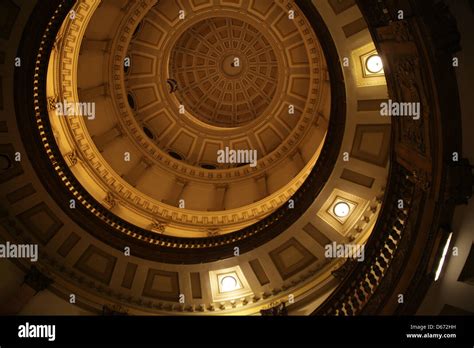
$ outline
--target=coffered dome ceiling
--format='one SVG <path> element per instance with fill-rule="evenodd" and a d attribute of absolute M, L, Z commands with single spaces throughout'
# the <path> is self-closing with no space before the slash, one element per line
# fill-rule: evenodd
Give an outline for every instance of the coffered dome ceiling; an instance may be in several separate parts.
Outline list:
<path fill-rule="evenodd" d="M 388 96 L 383 72 L 367 77 L 364 59 L 377 53 L 368 31 L 353 25 L 346 29 L 347 20 L 360 23 L 361 14 L 353 3 L 349 16 L 339 16 L 336 2 L 307 3 L 282 0 L 189 0 L 102 0 L 58 1 L 54 16 L 47 25 L 38 56 L 33 64 L 39 73 L 31 78 L 42 93 L 34 93 L 30 113 L 24 111 L 25 126 L 35 143 L 23 138 L 32 159 L 38 185 L 50 199 L 18 215 L 22 222 L 36 224 L 38 211 L 56 222 L 44 234 L 38 232 L 46 260 L 42 269 L 56 279 L 61 293 L 72 287 L 94 307 L 103 298 L 126 305 L 138 313 L 208 312 L 252 314 L 290 294 L 312 303 L 305 313 L 334 289 L 338 280 L 332 274 L 345 260 L 325 257 L 325 246 L 331 243 L 365 243 L 371 233 L 381 208 L 389 166 L 390 118 L 380 120 L 376 107 Z M 93 113 L 62 117 L 60 103 L 79 103 L 86 108 L 94 105 Z M 350 59 L 351 69 L 344 69 L 339 57 Z M 185 293 L 185 304 L 177 301 Z"/>
<path fill-rule="evenodd" d="M 273 47 L 261 32 L 251 24 L 235 18 L 227 17 L 215 17 L 197 23 L 187 29 L 178 40 L 172 50 L 170 58 L 169 71 L 169 76 L 177 81 L 176 99 L 188 109 L 193 116 L 210 125 L 224 127 L 235 127 L 245 125 L 261 116 L 266 110 L 274 98 L 279 75 L 279 65 Z M 280 69 L 284 68 L 280 60 Z"/>
<path fill-rule="evenodd" d="M 77 68 L 78 101 L 94 101 L 91 88 L 105 86 L 110 89 L 112 99 L 98 98 L 95 118 L 72 118 L 65 120 L 57 117 L 57 110 L 50 111 L 51 122 L 62 139 L 70 139 L 68 146 L 58 138 L 64 156 L 75 147 L 77 158 L 88 158 L 71 168 L 78 180 L 96 199 L 123 219 L 141 228 L 164 234 L 183 237 L 202 237 L 229 233 L 258 222 L 284 204 L 300 187 L 317 161 L 328 128 L 331 98 L 325 58 L 317 37 L 306 18 L 289 19 L 286 3 L 268 3 L 252 2 L 236 10 L 235 5 L 223 2 L 218 6 L 191 4 L 182 14 L 168 2 L 141 2 L 137 9 L 143 18 L 131 16 L 118 27 L 119 32 L 109 44 L 113 54 L 109 57 L 99 56 L 93 44 L 98 38 L 112 36 L 107 27 L 87 29 L 87 18 L 99 22 L 101 14 L 92 14 L 91 10 L 84 12 L 84 39 L 71 47 L 73 52 L 62 52 L 51 60 L 51 65 L 61 66 L 68 57 L 80 53 L 72 71 Z M 62 85 L 55 94 L 75 96 L 75 89 Z M 56 79 L 68 79 L 66 70 L 56 75 L 51 72 L 50 85 Z M 262 18 L 271 10 L 272 24 L 262 26 Z M 74 35 L 74 28 L 65 23 L 62 35 Z"/>

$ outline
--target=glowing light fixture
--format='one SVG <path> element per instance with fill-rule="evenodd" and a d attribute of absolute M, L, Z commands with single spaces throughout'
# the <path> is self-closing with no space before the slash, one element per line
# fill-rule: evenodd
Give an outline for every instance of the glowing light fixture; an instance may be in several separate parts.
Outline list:
<path fill-rule="evenodd" d="M 239 285 L 237 280 L 235 277 L 228 275 L 221 278 L 221 291 L 224 292 L 228 292 L 233 291 L 239 289 Z"/>
<path fill-rule="evenodd" d="M 437 281 L 438 280 L 444 264 L 446 256 L 449 246 L 451 239 L 453 233 L 451 232 L 449 235 L 443 250 L 443 252 L 440 260 L 438 266 L 435 276 L 435 281 Z"/>
<path fill-rule="evenodd" d="M 243 273 L 239 266 L 235 266 L 229 268 L 211 271 L 209 271 L 212 296 L 213 300 L 221 302 L 223 301 L 240 299 L 247 296 L 254 295 Z"/>
<path fill-rule="evenodd" d="M 338 203 L 334 205 L 333 211 L 336 216 L 341 218 L 344 217 L 348 216 L 348 215 L 350 211 L 350 205 L 345 202 L 338 202 Z"/>
<path fill-rule="evenodd" d="M 381 57 L 378 55 L 372 55 L 368 57 L 366 61 L 366 67 L 367 71 L 373 74 L 379 73 L 382 71 L 383 67 L 383 65 Z"/>

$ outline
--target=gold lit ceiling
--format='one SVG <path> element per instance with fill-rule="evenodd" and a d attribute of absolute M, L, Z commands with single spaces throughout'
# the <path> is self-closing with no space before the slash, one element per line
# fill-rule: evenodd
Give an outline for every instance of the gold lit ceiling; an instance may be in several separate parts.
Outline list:
<path fill-rule="evenodd" d="M 399 21 L 393 1 L 382 1 L 374 13 L 370 1 L 308 0 L 11 0 L 0 6 L 10 20 L 2 31 L 9 45 L 2 45 L 2 80 L 14 86 L 0 91 L 2 152 L 0 241 L 38 246 L 38 260 L 19 257 L 1 264 L 3 280 L 21 295 L 32 285 L 38 294 L 6 303 L 26 313 L 81 315 L 107 313 L 139 315 L 254 315 L 285 306 L 290 315 L 407 312 L 416 307 L 416 297 L 400 306 L 396 280 L 411 292 L 423 287 L 419 279 L 430 280 L 433 257 L 449 231 L 437 225 L 451 219 L 455 203 L 466 202 L 470 191 L 448 183 L 469 172 L 465 158 L 454 174 L 440 166 L 444 148 L 460 148 L 460 142 L 442 130 L 445 110 L 457 109 L 456 91 L 449 93 L 435 83 L 425 84 L 458 47 L 455 37 L 448 50 L 436 51 L 438 40 L 425 40 L 418 33 L 430 31 L 439 7 L 416 20 Z M 417 86 L 420 92 L 410 100 L 421 103 L 421 122 L 403 118 L 380 117 L 385 102 L 399 101 Z M 218 159 L 221 150 L 257 153 L 256 163 Z M 79 106 L 93 114 L 63 114 L 65 104 Z M 448 95 L 437 110 L 427 106 L 441 95 Z M 454 72 L 441 75 L 454 87 Z M 429 197 L 449 197 L 454 200 L 435 202 Z M 443 144 L 429 146 L 434 134 Z M 455 22 L 443 24 L 454 34 Z M 432 215 L 441 210 L 446 211 L 433 222 Z M 461 124 L 456 120 L 448 130 L 456 130 Z M 433 66 L 432 53 L 440 58 Z"/>
<path fill-rule="evenodd" d="M 59 292 L 77 291 L 94 306 L 108 301 L 125 304 L 132 313 L 253 314 L 275 303 L 297 299 L 302 313 L 310 313 L 338 284 L 333 274 L 346 260 L 325 257 L 325 245 L 332 243 L 365 243 L 377 219 L 386 182 L 390 120 L 378 118 L 372 102 L 386 97 L 386 85 L 372 85 L 369 90 L 356 83 L 356 69 L 342 69 L 334 58 L 326 61 L 328 33 L 323 41 L 309 19 L 293 1 L 277 0 L 229 1 L 82 0 L 73 5 L 75 20 L 64 19 L 51 53 L 47 75 L 48 118 L 53 136 L 42 137 L 45 150 L 57 146 L 67 171 L 50 155 L 54 170 L 74 202 L 91 221 L 67 221 L 44 251 L 51 256 L 46 267 L 56 276 Z M 350 57 L 356 49 L 372 42 L 367 31 L 356 40 L 346 38 L 341 29 L 346 23 L 346 15 L 327 22 L 337 44 L 332 56 Z M 95 103 L 95 118 L 79 116 L 59 117 L 56 101 Z M 217 162 L 217 151 L 225 149 L 258 151 L 257 165 Z M 56 261 L 57 249 L 76 235 L 81 237 L 69 254 Z M 303 210 L 301 187 L 320 187 Z M 341 202 L 351 202 L 347 218 L 338 219 L 334 207 Z M 277 213 L 290 206 L 298 217 L 290 221 Z M 222 279 L 234 276 L 236 289 L 224 291 Z M 75 214 L 60 200 L 59 218 Z M 325 16 L 332 11 L 328 3 L 317 2 Z M 323 158 L 335 160 L 326 168 L 320 167 Z M 331 142 L 335 129 L 340 136 L 336 147 Z M 328 175 L 314 186 L 320 170 Z M 339 120 L 332 132 L 328 132 L 330 121 Z M 265 239 L 258 234 L 258 228 L 271 236 Z M 374 53 L 373 44 L 362 53 Z M 272 235 L 272 226 L 284 227 Z M 353 21 L 362 15 L 352 10 Z M 323 156 L 329 145 L 331 156 Z M 38 123 L 38 132 L 43 132 L 43 124 Z"/>
<path fill-rule="evenodd" d="M 320 43 L 305 17 L 292 18 L 288 15 L 287 2 L 249 2 L 236 8 L 234 4 L 223 1 L 217 7 L 210 2 L 192 5 L 182 12 L 169 1 L 143 1 L 111 32 L 110 26 L 87 28 L 88 21 L 100 21 L 99 14 L 93 12 L 98 3 L 91 0 L 72 24 L 65 22 L 60 36 L 74 37 L 67 49 L 52 55 L 49 82 L 52 95 L 71 95 L 71 101 L 95 102 L 97 115 L 94 119 L 82 117 L 57 118 L 57 110 L 51 110 L 51 121 L 55 127 L 59 145 L 65 157 L 79 157 L 71 169 L 84 187 L 100 202 L 121 218 L 137 226 L 157 233 L 185 237 L 204 237 L 232 232 L 259 221 L 285 203 L 299 188 L 317 161 L 328 127 L 331 97 L 326 64 Z M 257 161 L 253 164 L 218 160 L 218 152 L 223 150 L 255 152 Z M 109 36 L 107 48 L 112 54 L 103 55 L 97 41 Z M 272 18 L 271 25 L 261 25 L 269 10 Z M 72 80 L 72 85 L 58 85 L 53 81 Z M 70 70 L 58 69 L 67 62 L 72 62 Z"/>

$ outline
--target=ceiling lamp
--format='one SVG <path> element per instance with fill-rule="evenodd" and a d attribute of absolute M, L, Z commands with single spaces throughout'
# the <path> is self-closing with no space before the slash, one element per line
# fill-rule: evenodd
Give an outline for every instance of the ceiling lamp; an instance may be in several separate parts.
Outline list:
<path fill-rule="evenodd" d="M 348 216 L 348 215 L 350 211 L 350 205 L 345 202 L 339 202 L 334 206 L 333 210 L 334 214 L 338 217 L 342 218 Z"/>
<path fill-rule="evenodd" d="M 221 278 L 221 291 L 224 292 L 228 292 L 233 291 L 238 289 L 239 287 L 237 279 L 233 276 L 228 275 Z"/>
<path fill-rule="evenodd" d="M 366 67 L 367 71 L 373 74 L 380 73 L 383 69 L 383 65 L 381 57 L 378 55 L 372 55 L 368 57 L 366 61 Z"/>
<path fill-rule="evenodd" d="M 230 268 L 213 271 L 209 271 L 211 289 L 213 301 L 219 302 L 238 299 L 248 296 L 254 295 L 248 283 L 239 266 L 235 266 Z"/>

